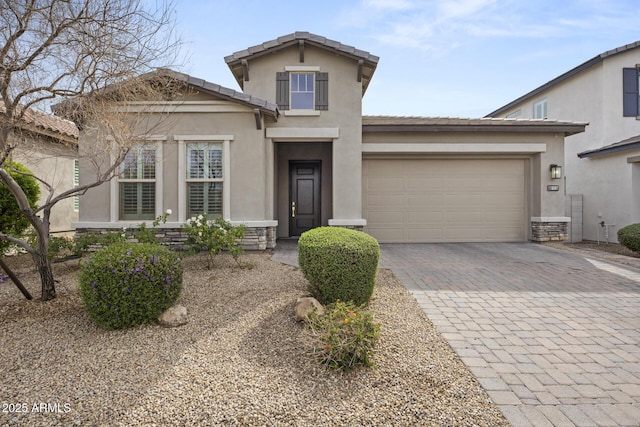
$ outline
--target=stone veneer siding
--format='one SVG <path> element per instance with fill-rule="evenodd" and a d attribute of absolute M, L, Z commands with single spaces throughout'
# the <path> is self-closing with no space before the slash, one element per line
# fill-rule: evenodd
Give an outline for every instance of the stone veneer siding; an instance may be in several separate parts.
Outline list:
<path fill-rule="evenodd" d="M 539 222 L 531 221 L 531 240 L 536 242 L 557 241 L 564 241 L 568 239 L 568 222 Z"/>
<path fill-rule="evenodd" d="M 242 245 L 245 250 L 262 250 L 275 248 L 276 244 L 276 227 L 247 227 L 245 230 L 245 235 L 242 241 Z M 156 234 L 156 238 L 171 249 L 180 251 L 188 249 L 187 240 L 187 234 L 180 228 L 155 228 Z M 75 230 L 77 234 L 92 233 L 97 233 L 122 232 L 122 229 L 112 228 L 79 228 Z M 126 232 L 126 238 L 133 240 L 132 231 L 129 227 Z"/>

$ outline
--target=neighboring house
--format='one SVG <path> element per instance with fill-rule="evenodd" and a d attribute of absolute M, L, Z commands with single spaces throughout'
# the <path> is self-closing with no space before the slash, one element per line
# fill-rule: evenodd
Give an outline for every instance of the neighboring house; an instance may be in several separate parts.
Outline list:
<path fill-rule="evenodd" d="M 640 62 L 640 41 L 602 53 L 491 113 L 487 117 L 546 118 L 560 120 L 577 120 L 589 123 L 585 132 L 568 137 L 565 146 L 566 191 L 568 195 L 567 212 L 573 219 L 571 240 L 617 241 L 617 230 L 629 224 L 640 222 L 640 101 L 639 93 Z"/>
<path fill-rule="evenodd" d="M 21 140 L 11 154 L 10 158 L 24 165 L 32 171 L 35 176 L 52 186 L 57 194 L 77 186 L 79 182 L 78 154 L 78 130 L 75 124 L 56 116 L 35 111 L 30 109 L 25 112 L 20 136 Z M 71 224 L 78 221 L 79 201 L 77 197 L 63 200 L 53 207 L 50 218 L 50 229 L 52 234 L 72 234 L 74 230 Z M 41 191 L 39 205 L 43 205 L 49 194 L 49 190 L 41 181 L 40 185 Z"/>
<path fill-rule="evenodd" d="M 550 177 L 549 165 L 564 163 L 564 136 L 585 131 L 582 123 L 552 121 L 362 116 L 362 98 L 377 67 L 378 56 L 307 32 L 297 32 L 232 54 L 224 59 L 244 92 L 239 92 L 187 75 L 166 70 L 157 73 L 184 82 L 191 90 L 178 99 L 148 106 L 159 113 L 171 107 L 172 122 L 146 139 L 125 161 L 120 177 L 87 193 L 81 201 L 79 232 L 134 226 L 171 209 L 164 239 L 179 243 L 183 239 L 178 230 L 189 217 L 204 213 L 247 225 L 246 247 L 260 249 L 276 246 L 276 238 L 294 237 L 311 228 L 326 225 L 347 227 L 366 231 L 383 242 L 475 242 L 565 239 L 566 224 L 562 181 Z M 93 147 L 100 142 L 81 132 L 80 147 Z M 142 103 L 130 104 L 131 111 L 140 110 Z M 547 191 L 548 185 L 556 185 L 559 191 Z M 81 183 L 86 179 L 81 166 Z"/>

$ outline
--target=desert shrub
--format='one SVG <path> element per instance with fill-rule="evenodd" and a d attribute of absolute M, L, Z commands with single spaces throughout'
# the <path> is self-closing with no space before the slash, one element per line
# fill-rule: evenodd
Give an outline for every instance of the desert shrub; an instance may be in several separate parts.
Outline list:
<path fill-rule="evenodd" d="M 22 213 L 14 196 L 6 185 L 0 182 L 0 232 L 13 237 L 22 237 L 26 230 L 30 227 L 30 223 Z M 40 188 L 36 179 L 32 176 L 32 172 L 20 163 L 7 161 L 3 166 L 23 190 L 31 207 L 35 208 L 40 195 Z M 6 251 L 11 244 L 4 240 L 0 240 L 0 256 Z"/>
<path fill-rule="evenodd" d="M 373 237 L 362 232 L 336 227 L 319 227 L 303 233 L 299 238 L 298 247 L 299 252 L 298 257 L 300 267 L 309 284 L 309 292 L 324 305 L 338 301 L 351 301 L 358 305 L 367 304 L 372 295 L 376 278 L 380 251 L 378 243 Z"/>
<path fill-rule="evenodd" d="M 89 316 L 98 325 L 107 329 L 120 329 L 151 321 L 159 316 L 177 300 L 182 286 L 182 267 L 178 256 L 165 247 L 155 244 L 127 243 L 116 243 L 96 252 L 83 267 L 80 274 L 80 293 Z"/>
<path fill-rule="evenodd" d="M 202 248 L 208 252 L 208 258 L 209 268 L 213 263 L 213 257 L 225 249 L 233 256 L 234 260 L 239 263 L 239 257 L 244 252 L 240 242 L 244 236 L 245 229 L 245 225 L 234 226 L 229 222 L 220 217 L 213 220 L 207 219 L 205 215 L 198 215 L 187 220 L 187 224 L 184 227 L 188 237 L 187 243 L 193 245 L 197 248 Z"/>
<path fill-rule="evenodd" d="M 380 336 L 380 325 L 374 322 L 372 313 L 353 304 L 339 301 L 326 306 L 324 314 L 318 315 L 314 311 L 310 316 L 310 327 L 314 335 L 318 340 L 315 350 L 321 362 L 332 368 L 348 371 L 360 366 L 373 366 L 371 359 L 374 353 L 374 348 Z"/>
<path fill-rule="evenodd" d="M 631 250 L 635 252 L 640 252 L 640 224 L 632 224 L 619 229 L 617 234 L 619 243 Z"/>

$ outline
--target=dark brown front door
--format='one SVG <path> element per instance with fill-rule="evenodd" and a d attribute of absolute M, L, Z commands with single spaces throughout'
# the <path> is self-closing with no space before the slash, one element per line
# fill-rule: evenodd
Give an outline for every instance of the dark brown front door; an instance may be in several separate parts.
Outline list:
<path fill-rule="evenodd" d="M 289 236 L 297 236 L 310 229 L 320 226 L 320 172 L 321 162 L 317 161 L 298 161 L 289 163 L 290 175 Z"/>

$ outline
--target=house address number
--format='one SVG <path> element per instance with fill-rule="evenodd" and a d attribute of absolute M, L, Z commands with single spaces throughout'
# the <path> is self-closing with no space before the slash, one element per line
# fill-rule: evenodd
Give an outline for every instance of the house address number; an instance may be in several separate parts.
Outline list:
<path fill-rule="evenodd" d="M 548 185 L 547 187 L 547 191 L 559 191 L 559 185 Z"/>

